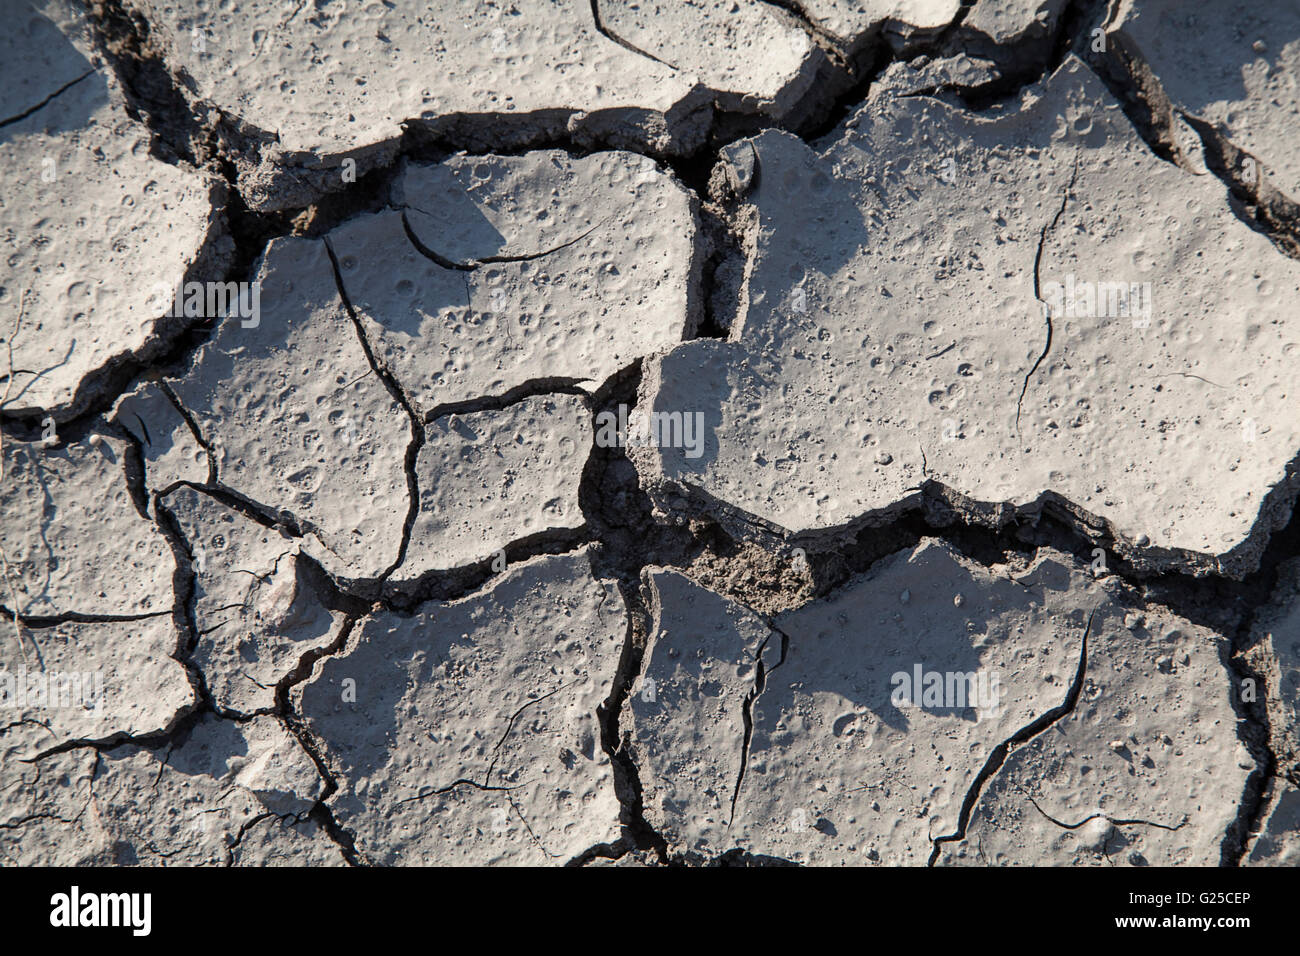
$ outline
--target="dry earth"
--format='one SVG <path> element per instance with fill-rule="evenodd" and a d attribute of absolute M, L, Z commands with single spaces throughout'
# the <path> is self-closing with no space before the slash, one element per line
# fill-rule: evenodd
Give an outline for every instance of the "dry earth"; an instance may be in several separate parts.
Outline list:
<path fill-rule="evenodd" d="M 441 0 L 423 4 L 327 0 L 0 0 L 0 337 L 0 863 L 254 865 L 1293 865 L 1300 861 L 1300 418 L 1300 17 L 1291 0 Z"/>

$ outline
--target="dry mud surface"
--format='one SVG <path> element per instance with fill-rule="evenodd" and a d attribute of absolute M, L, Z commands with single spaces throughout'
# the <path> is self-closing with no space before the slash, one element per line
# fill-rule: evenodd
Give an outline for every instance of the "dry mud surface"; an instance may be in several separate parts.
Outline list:
<path fill-rule="evenodd" d="M 421 4 L 312 0 L 0 0 L 0 252 L 0 864 L 454 865 L 1293 866 L 1300 862 L 1300 414 L 1300 16 L 1293 2 L 1114 0 L 449 0 Z"/>

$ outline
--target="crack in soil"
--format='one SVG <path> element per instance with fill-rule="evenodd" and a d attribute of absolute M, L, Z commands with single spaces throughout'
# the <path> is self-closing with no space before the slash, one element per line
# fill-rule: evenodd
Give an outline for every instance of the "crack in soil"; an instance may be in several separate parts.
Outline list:
<path fill-rule="evenodd" d="M 1073 824 L 1063 822 L 1047 813 L 1028 792 L 1020 791 L 1043 817 L 1062 829 L 1074 831 L 1095 819 L 1104 819 L 1113 826 L 1141 825 L 1171 831 L 1177 831 L 1187 824 L 1188 818 L 1184 815 L 1178 824 L 1173 826 L 1157 822 L 1140 819 L 1128 819 L 1112 818 L 1099 811 L 1092 814 Z"/>
<path fill-rule="evenodd" d="M 1225 630 L 1222 614 L 1244 621 L 1270 601 L 1266 586 L 1283 558 L 1300 550 L 1297 522 L 1265 529 L 1269 540 L 1258 568 L 1237 581 L 1226 578 L 1216 559 L 1177 555 L 1190 570 L 1140 567 L 1113 550 L 1116 536 L 1105 521 L 1048 495 L 1027 510 L 994 505 L 980 513 L 963 510 L 966 498 L 929 480 L 918 499 L 900 504 L 883 522 L 873 515 L 839 531 L 848 548 L 826 535 L 808 555 L 819 596 L 910 540 L 936 535 L 975 560 L 1023 557 L 1050 536 L 1064 540 L 1072 553 L 1103 542 L 1113 569 L 1144 603 L 1162 604 L 1185 616 L 1211 617 L 1216 630 Z M 412 129 L 390 162 L 366 174 L 350 191 L 340 187 L 301 209 L 255 214 L 238 191 L 234 156 L 259 150 L 257 133 L 218 110 L 215 119 L 197 120 L 183 77 L 168 69 L 141 16 L 119 0 L 95 3 L 91 27 L 127 93 L 129 112 L 152 133 L 154 153 L 166 161 L 215 170 L 230 188 L 226 211 L 236 252 L 225 279 L 247 278 L 271 237 L 322 233 L 361 210 L 390 207 L 382 196 L 400 164 L 409 158 L 432 159 L 441 153 Z M 640 570 L 654 563 L 700 577 L 700 558 L 724 563 L 739 544 L 705 514 L 680 527 L 658 522 L 622 449 L 592 449 L 578 491 L 587 523 L 571 536 L 515 545 L 510 561 L 590 543 L 598 576 L 616 579 L 628 608 L 627 634 L 609 695 L 598 710 L 603 747 L 614 767 L 626 838 L 617 844 L 592 847 L 570 863 L 646 849 L 667 863 L 666 843 L 643 818 L 639 771 L 619 733 L 620 710 L 642 663 L 648 615 L 639 588 Z M 717 227 L 698 232 L 696 256 L 713 261 L 702 269 L 700 294 L 706 318 L 697 335 L 724 336 L 713 310 L 717 264 L 725 256 L 747 258 L 741 235 L 708 201 L 708 179 L 726 145 L 762 129 L 785 127 L 811 141 L 832 133 L 865 99 L 884 70 L 907 56 L 952 53 L 973 2 L 966 0 L 952 22 L 932 36 L 909 39 L 894 50 L 885 39 L 887 24 L 852 50 L 810 18 L 796 0 L 763 0 L 787 13 L 831 58 L 843 89 L 830 101 L 778 124 L 763 116 L 714 111 L 707 146 L 666 162 Z M 71 614 L 31 619 L 0 609 L 16 626 L 43 627 L 67 621 L 132 620 L 172 613 L 179 621 L 177 658 L 186 668 L 197 700 L 166 729 L 137 737 L 121 734 L 99 741 L 64 741 L 34 759 L 82 745 L 104 750 L 127 743 L 168 742 L 206 712 L 237 721 L 256 717 L 216 709 L 200 672 L 187 658 L 198 636 L 193 617 L 194 578 L 189 547 L 160 503 L 167 493 L 186 483 L 264 526 L 283 528 L 297 538 L 311 531 L 302 522 L 219 485 L 215 451 L 169 385 L 161 387 L 209 458 L 207 486 L 183 482 L 152 495 L 156 519 L 177 555 L 173 610 L 123 618 Z M 335 253 L 326 240 L 338 290 L 372 370 L 407 414 L 412 429 L 405 460 L 409 506 L 396 562 L 381 575 L 381 584 L 403 563 L 420 499 L 414 467 L 427 423 L 446 415 L 498 409 L 539 393 L 580 393 L 577 380 L 542 377 L 503 394 L 437 406 L 420 420 L 397 380 L 379 361 L 347 296 Z M 292 708 L 289 691 L 309 678 L 317 662 L 344 649 L 364 608 L 305 556 L 334 603 L 354 608 L 335 642 L 307 653 L 277 685 L 275 713 L 309 754 L 326 783 L 326 791 L 309 814 L 353 866 L 366 864 L 351 834 L 335 822 L 325 801 L 338 788 L 316 742 Z M 1018 64 L 1015 48 L 1004 51 L 1015 68 L 986 89 L 953 90 L 969 108 L 987 107 L 1040 80 L 1083 40 L 1105 3 L 1075 1 L 1062 13 L 1047 56 Z M 1182 158 L 1162 124 L 1160 97 L 1123 52 L 1091 59 L 1155 156 L 1178 164 Z M 1240 215 L 1296 256 L 1294 211 L 1248 187 L 1233 171 L 1240 159 L 1215 131 L 1187 116 L 1204 141 L 1209 164 L 1239 200 L 1256 206 Z M 184 364 L 208 338 L 212 325 L 198 322 L 147 362 L 128 361 L 114 368 L 102 395 L 63 425 L 68 436 L 84 432 L 98 414 L 151 368 Z M 1076 701 L 1086 663 L 1089 617 L 1075 683 L 1065 701 L 996 747 L 965 799 L 956 834 L 935 838 L 932 865 L 943 843 L 962 839 L 980 791 L 1014 749 L 1068 713 Z M 1263 786 L 1273 773 L 1266 715 L 1256 707 L 1244 717 L 1260 764 L 1244 795 L 1239 833 L 1225 838 L 1225 856 L 1239 860 L 1263 810 Z M 461 598 L 483 587 L 492 575 L 485 567 L 432 575 L 405 589 L 386 588 L 379 603 L 391 609 L 430 600 Z M 635 395 L 640 361 L 609 378 L 592 401 L 593 413 Z M 760 651 L 754 689 L 746 696 L 742 762 L 732 797 L 732 814 L 745 772 L 754 703 L 767 681 Z M 522 146 L 499 144 L 469 152 L 507 154 L 546 147 L 587 154 L 565 135 L 543 134 Z M 488 261 L 521 261 L 547 254 L 455 262 L 419 245 L 403 212 L 403 223 L 416 248 L 442 267 L 467 272 Z M 596 0 L 591 0 L 592 19 L 601 35 L 645 58 L 676 69 L 606 29 Z M 1066 210 L 1074 175 L 1056 216 L 1041 232 L 1033 270 L 1035 298 L 1042 302 L 1038 270 L 1047 236 Z M 774 554 L 792 539 L 781 530 L 740 514 L 739 519 L 772 538 L 761 545 Z M 1053 330 L 1048 309 L 1046 346 L 1026 378 L 1017 405 L 1017 431 L 1028 383 L 1050 350 Z M 714 859 L 718 865 L 742 865 L 767 860 L 735 850 Z M 1288 516 L 1296 493 L 1288 478 L 1274 490 Z M 1247 667 L 1232 651 L 1243 640 L 1240 627 L 1227 654 L 1232 674 Z M 90 73 L 84 74 L 25 113 L 0 123 L 17 122 Z M 1206 588 L 1229 608 L 1207 612 Z M 756 590 L 728 596 L 742 603 L 768 595 Z M 24 424 L 0 417 L 0 430 L 23 430 Z"/>
<path fill-rule="evenodd" d="M 1015 732 L 1011 737 L 994 747 L 966 794 L 959 812 L 957 828 L 953 833 L 934 838 L 932 851 L 927 865 L 933 868 L 941 852 L 941 844 L 964 840 L 971 814 L 986 784 L 1001 768 L 1012 751 L 1045 731 L 1073 710 L 1079 698 L 1087 668 L 1087 643 L 1096 609 L 1089 615 L 1082 638 L 1080 656 L 1075 676 L 1064 701 Z"/>
<path fill-rule="evenodd" d="M 745 777 L 747 769 L 753 732 L 753 706 L 766 687 L 767 678 L 785 662 L 788 653 L 790 638 L 786 633 L 769 624 L 769 628 L 781 638 L 780 657 L 770 670 L 766 670 L 762 655 L 771 637 L 765 638 L 756 655 L 754 684 L 742 703 L 742 719 L 744 728 L 741 751 L 741 761 L 730 803 L 730 817 L 726 823 L 729 828 L 734 821 L 736 805 Z"/>
<path fill-rule="evenodd" d="M 96 73 L 95 69 L 90 69 L 74 79 L 66 83 L 29 108 L 6 119 L 0 120 L 0 128 L 17 123 L 29 117 L 43 108 L 65 92 Z"/>
<path fill-rule="evenodd" d="M 641 49 L 609 29 L 603 22 L 600 11 L 599 0 L 589 0 L 589 6 L 595 28 L 604 37 L 633 53 L 674 70 L 678 70 L 678 67 Z"/>
<path fill-rule="evenodd" d="M 1042 304 L 1046 326 L 1046 338 L 1043 350 L 1025 377 L 1017 403 L 1016 423 L 1017 435 L 1020 436 L 1020 423 L 1023 401 L 1031 380 L 1050 351 L 1053 337 L 1053 327 L 1050 304 L 1042 299 L 1040 277 L 1041 262 L 1048 235 L 1054 231 L 1069 202 L 1077 180 L 1079 161 L 1079 154 L 1076 150 L 1071 177 L 1062 197 L 1061 204 L 1051 221 L 1042 227 L 1034 259 L 1033 272 L 1034 298 Z"/>
<path fill-rule="evenodd" d="M 413 527 L 419 513 L 420 492 L 416 467 L 419 452 L 426 440 L 423 423 L 394 374 L 379 361 L 367 336 L 363 325 L 352 304 L 345 287 L 338 258 L 326 236 L 322 241 L 330 259 L 339 296 L 352 322 L 359 342 L 370 367 L 383 383 L 394 401 L 404 410 L 409 420 L 411 435 L 405 454 L 404 467 L 408 491 L 408 505 L 396 559 L 379 576 L 378 581 L 381 585 L 401 566 L 405 559 Z"/>

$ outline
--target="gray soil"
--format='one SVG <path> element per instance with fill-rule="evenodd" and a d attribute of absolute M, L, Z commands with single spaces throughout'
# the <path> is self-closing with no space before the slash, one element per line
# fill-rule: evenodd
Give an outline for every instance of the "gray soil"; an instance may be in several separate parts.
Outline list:
<path fill-rule="evenodd" d="M 1 0 L 11 28 L 0 39 L 0 242 L 8 268 L 0 282 L 0 861 L 19 864 L 372 865 L 1292 865 L 1300 861 L 1300 419 L 1291 406 L 1300 390 L 1300 16 L 1287 0 L 1189 5 L 1159 0 L 531 0 L 368 5 L 247 0 L 208 6 L 147 0 Z"/>

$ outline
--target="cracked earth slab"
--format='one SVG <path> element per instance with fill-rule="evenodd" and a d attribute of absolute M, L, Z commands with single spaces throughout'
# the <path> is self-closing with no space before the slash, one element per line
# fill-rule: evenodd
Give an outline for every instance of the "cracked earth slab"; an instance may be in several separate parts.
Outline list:
<path fill-rule="evenodd" d="M 975 90 L 998 82 L 1002 77 L 1002 72 L 994 62 L 985 58 L 962 53 L 956 56 L 935 58 L 919 57 L 907 63 L 894 63 L 884 70 L 872 86 L 872 95 L 878 97 L 891 93 L 898 96 L 929 94 L 939 95 L 950 90 Z M 729 161 L 731 156 L 724 154 Z"/>
<path fill-rule="evenodd" d="M 998 865 L 1217 865 L 1237 820 L 1241 799 L 1256 763 L 1238 736 L 1232 697 L 1239 691 L 1220 662 L 1222 637 L 1157 610 L 1128 611 L 1113 602 L 1098 607 L 1088 647 L 1086 672 L 1077 704 L 1048 730 L 1013 750 L 975 803 L 963 840 L 941 844 L 937 864 Z"/>
<path fill-rule="evenodd" d="M 299 823 L 326 789 L 312 760 L 277 718 L 261 717 L 238 723 L 206 714 L 180 739 L 149 749 L 129 745 L 103 752 L 90 787 L 106 847 L 125 862 L 176 865 L 229 865 L 234 854 L 243 865 L 314 865 L 338 860 L 337 848 L 312 824 Z M 270 819 L 282 825 L 258 833 L 251 843 L 244 845 L 248 830 Z M 150 798 L 143 805 L 138 796 L 148 793 Z"/>
<path fill-rule="evenodd" d="M 624 152 L 605 152 L 578 159 L 560 151 L 542 150 L 519 156 L 458 156 L 433 166 L 407 164 L 393 187 L 396 209 L 354 219 L 329 233 L 344 290 L 380 361 L 396 376 L 417 412 L 427 419 L 467 403 L 549 383 L 600 383 L 644 354 L 676 344 L 694 332 L 700 317 L 696 214 L 692 194 L 647 158 Z"/>
<path fill-rule="evenodd" d="M 1007 46 L 1022 43 L 1031 35 L 1046 40 L 1055 29 L 1067 6 L 1067 0 L 978 0 L 961 23 L 964 30 L 987 37 L 993 46 Z"/>
<path fill-rule="evenodd" d="M 6 738 L 0 735 L 0 747 L 5 747 L 5 778 L 0 790 L 0 860 L 15 866 L 53 865 L 59 863 L 83 865 L 105 862 L 101 856 L 103 845 L 91 802 L 89 786 L 98 758 L 93 751 L 75 750 L 55 755 L 38 763 L 22 762 L 9 751 Z"/>
<path fill-rule="evenodd" d="M 1052 498 L 1115 539 L 1118 551 L 1148 566 L 1213 566 L 1238 576 L 1254 568 L 1270 533 L 1290 515 L 1285 489 L 1299 437 L 1289 418 L 1268 412 L 1295 389 L 1289 297 L 1300 289 L 1300 268 L 1234 217 L 1221 184 L 1193 177 L 1153 156 L 1092 71 L 1072 57 L 1015 109 L 981 116 L 926 97 L 873 97 L 820 152 L 779 131 L 751 139 L 757 173 L 747 198 L 754 248 L 746 276 L 745 308 L 726 341 L 690 342 L 647 364 L 640 401 L 648 413 L 701 413 L 708 431 L 703 454 L 692 458 L 681 447 L 631 449 L 647 489 L 665 513 L 706 505 L 721 516 L 740 511 L 788 533 L 825 532 L 912 506 L 925 482 L 937 482 L 963 498 L 962 510 L 1001 521 Z"/>
<path fill-rule="evenodd" d="M 231 252 L 219 206 L 225 199 L 225 186 L 212 175 L 163 163 L 149 154 L 149 134 L 130 120 L 119 82 L 94 49 L 85 18 L 75 6 L 56 0 L 10 0 L 0 54 L 15 79 L 0 95 L 0 164 L 8 181 L 25 183 L 28 188 L 10 191 L 0 209 L 0 241 L 11 275 L 0 292 L 0 324 L 5 344 L 12 348 L 12 377 L 7 365 L 0 406 L 5 415 L 63 421 L 82 411 L 103 392 L 117 366 L 154 359 L 192 320 L 169 316 L 174 288 L 194 273 L 221 272 Z"/>
<path fill-rule="evenodd" d="M 149 498 L 180 483 L 203 484 L 212 478 L 211 459 L 199 436 L 194 432 L 164 385 L 156 382 L 146 382 L 121 398 L 113 408 L 111 420 L 130 434 L 140 451 L 144 477 L 144 485 Z"/>
<path fill-rule="evenodd" d="M 407 559 L 389 581 L 398 586 L 432 571 L 448 571 L 484 561 L 517 541 L 584 527 L 577 490 L 593 439 L 590 410 L 579 396 L 531 397 L 503 409 L 443 417 L 429 426 L 415 466 L 421 492 L 419 510 L 412 527 Z"/>
<path fill-rule="evenodd" d="M 1007 0 L 529 1 L 408 7 L 104 0 L 85 22 L 48 0 L 16 16 L 15 75 L 0 94 L 0 146 L 22 161 L 3 209 L 17 279 L 0 294 L 0 354 L 16 370 L 0 388 L 0 862 L 209 865 L 523 864 L 1286 865 L 1297 852 L 1297 704 L 1292 417 L 1295 263 L 1284 120 L 1295 109 L 1289 10 L 1258 41 L 1253 7 L 1215 44 L 1161 4 Z M 257 279 L 261 307 L 247 317 L 131 313 L 153 280 Z M 662 416 L 659 446 L 600 423 L 636 403 Z M 998 678 L 976 701 L 965 678 Z M 1202 49 L 1208 70 L 1173 60 Z"/>
<path fill-rule="evenodd" d="M 313 762 L 277 719 L 266 716 L 242 724 L 206 715 L 166 743 L 149 748 L 128 744 L 103 750 L 75 749 L 21 765 L 0 793 L 0 854 L 21 865 L 162 865 L 337 865 L 342 862 L 337 846 L 304 818 L 325 788 Z"/>
<path fill-rule="evenodd" d="M 811 89 L 828 64 L 825 55 L 795 19 L 783 14 L 775 5 L 755 2 L 741 4 L 725 0 L 712 0 L 691 4 L 661 2 L 635 3 L 624 0 L 600 0 L 592 7 L 599 10 L 605 31 L 663 64 L 699 78 L 701 84 L 713 91 L 718 107 L 737 112 L 761 111 L 779 119 L 789 115 Z"/>
<path fill-rule="evenodd" d="M 856 3 L 842 0 L 798 0 L 798 2 L 772 4 L 797 11 L 808 23 L 828 35 L 842 48 L 848 50 L 858 49 L 871 39 L 883 35 L 888 42 L 901 45 L 908 40 L 938 32 L 957 19 L 961 6 L 959 0 L 868 0 Z"/>
<path fill-rule="evenodd" d="M 731 850 L 813 864 L 925 865 L 939 848 L 964 855 L 972 840 L 965 815 L 992 772 L 971 826 L 1001 787 L 1045 788 L 1041 801 L 1066 818 L 1093 799 L 1114 817 L 1179 814 L 1177 835 L 1143 843 L 1153 859 L 1159 846 L 1170 861 L 1215 862 L 1253 763 L 1239 740 L 1216 635 L 1169 615 L 1127 611 L 1117 593 L 1064 555 L 1046 549 L 1022 572 L 983 568 L 931 540 L 883 561 L 830 596 L 776 616 L 769 627 L 758 615 L 668 571 L 652 575 L 654 617 L 641 678 L 629 694 L 632 745 L 645 793 L 646 818 L 669 840 L 670 852 L 713 857 Z M 1019 862 L 1058 863 L 1040 829 L 1016 834 L 1013 846 Z M 948 674 L 985 677 L 984 690 L 955 698 Z M 1187 797 L 1177 812 L 1169 809 L 1169 787 Z M 1070 784 L 1055 790 L 1043 764 Z M 951 850 L 952 834 L 967 838 Z"/>
<path fill-rule="evenodd" d="M 615 587 L 592 578 L 587 548 L 568 554 L 538 558 L 511 568 L 478 594 L 455 602 L 425 602 L 412 616 L 378 611 L 359 622 L 345 651 L 323 659 L 294 697 L 307 728 L 323 744 L 323 757 L 339 787 L 327 801 L 338 824 L 353 835 L 362 858 L 379 864 L 559 864 L 621 836 L 611 763 L 602 749 L 597 713 L 618 666 L 626 626 L 624 605 Z"/>
<path fill-rule="evenodd" d="M 191 549 L 195 584 L 191 610 L 196 635 L 189 659 L 199 668 L 215 707 L 244 714 L 274 709 L 278 685 L 294 671 L 306 654 L 332 646 L 341 636 L 347 615 L 323 605 L 300 558 L 300 546 L 287 536 L 255 522 L 194 488 L 183 487 L 166 496 L 162 503 Z"/>
<path fill-rule="evenodd" d="M 270 242 L 259 269 L 260 313 L 256 321 L 235 316 L 222 319 L 186 374 L 169 383 L 213 454 L 219 484 L 277 516 L 284 515 L 302 531 L 304 550 L 340 579 L 375 580 L 398 561 L 408 490 L 403 470 L 410 429 L 408 416 L 370 364 L 366 347 L 339 296 L 329 252 L 321 240 L 290 238 Z"/>
<path fill-rule="evenodd" d="M 757 614 L 693 582 L 677 572 L 662 570 L 646 574 L 652 620 L 642 670 L 624 707 L 635 750 L 647 820 L 673 849 L 715 853 L 729 849 L 727 825 L 732 815 L 732 798 L 743 770 L 745 744 L 749 731 L 745 702 L 753 694 L 761 659 L 764 672 L 779 660 L 780 638 Z"/>
<path fill-rule="evenodd" d="M 7 760 L 25 759 L 75 741 L 106 741 L 167 733 L 196 703 L 183 665 L 176 660 L 179 639 L 170 614 L 123 622 L 66 622 L 44 627 L 12 626 L 12 621 L 4 621 L 5 640 L 0 655 L 0 696 L 4 699 L 0 725 L 7 728 L 0 740 Z"/>
<path fill-rule="evenodd" d="M 96 428 L 81 440 L 60 444 L 6 442 L 0 452 L 5 481 L 0 486 L 0 549 L 7 565 L 0 604 L 24 617 L 55 617 L 72 614 L 121 618 L 167 613 L 174 605 L 171 577 L 175 566 L 166 540 L 149 519 L 138 511 L 125 478 L 126 443 Z M 113 542 L 112 550 L 87 547 L 85 542 L 100 538 Z"/>

